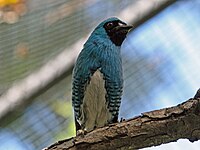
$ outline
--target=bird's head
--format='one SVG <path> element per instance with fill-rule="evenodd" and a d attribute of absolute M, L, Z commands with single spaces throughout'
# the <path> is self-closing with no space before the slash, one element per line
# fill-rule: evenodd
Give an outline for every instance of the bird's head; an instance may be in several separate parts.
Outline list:
<path fill-rule="evenodd" d="M 110 18 L 100 23 L 95 29 L 93 33 L 94 34 L 101 37 L 108 38 L 117 46 L 121 46 L 122 43 L 126 37 L 127 33 L 134 27 L 129 25 L 128 25 L 124 22 L 118 19 L 118 18 L 113 17 L 111 18 Z"/>

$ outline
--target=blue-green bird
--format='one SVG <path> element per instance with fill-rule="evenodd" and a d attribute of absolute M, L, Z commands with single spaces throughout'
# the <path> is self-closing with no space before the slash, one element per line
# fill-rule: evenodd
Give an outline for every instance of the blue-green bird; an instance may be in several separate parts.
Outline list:
<path fill-rule="evenodd" d="M 72 103 L 74 110 L 76 129 L 76 131 L 81 129 L 87 132 L 99 127 L 102 127 L 110 123 L 113 123 L 118 121 L 119 108 L 121 103 L 121 99 L 123 88 L 123 74 L 121 57 L 120 50 L 122 44 L 127 34 L 132 27 L 117 18 L 109 18 L 98 25 L 92 33 L 87 41 L 84 46 L 78 57 L 73 71 L 72 96 Z"/>

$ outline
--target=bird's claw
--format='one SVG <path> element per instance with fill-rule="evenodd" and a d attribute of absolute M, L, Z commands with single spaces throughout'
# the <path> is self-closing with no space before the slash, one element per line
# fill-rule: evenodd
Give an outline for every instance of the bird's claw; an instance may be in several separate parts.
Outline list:
<path fill-rule="evenodd" d="M 83 136 L 87 133 L 86 130 L 83 130 L 81 129 L 76 132 L 76 136 L 78 136 L 85 137 Z"/>
<path fill-rule="evenodd" d="M 124 118 L 122 118 L 121 117 L 120 122 L 126 121 Z"/>

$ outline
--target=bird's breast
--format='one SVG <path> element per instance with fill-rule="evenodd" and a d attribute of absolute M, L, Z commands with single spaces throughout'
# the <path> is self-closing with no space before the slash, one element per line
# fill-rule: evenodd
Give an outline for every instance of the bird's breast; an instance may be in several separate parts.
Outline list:
<path fill-rule="evenodd" d="M 91 76 L 90 81 L 86 87 L 86 89 L 84 95 L 83 103 L 82 108 L 81 124 L 82 124 L 85 126 L 85 130 L 89 131 L 94 129 L 96 127 L 101 127 L 106 125 L 111 118 L 111 115 L 107 107 L 106 96 L 105 82 L 103 78 L 103 74 L 98 70 Z"/>

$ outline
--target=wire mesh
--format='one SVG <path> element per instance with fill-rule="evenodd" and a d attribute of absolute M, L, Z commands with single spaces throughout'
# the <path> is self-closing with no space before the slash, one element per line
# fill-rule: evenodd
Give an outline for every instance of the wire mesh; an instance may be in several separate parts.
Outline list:
<path fill-rule="evenodd" d="M 131 1 L 117 4 L 115 1 L 97 1 L 97 2 L 89 0 L 84 1 L 80 0 L 76 1 L 71 1 L 65 0 L 57 1 L 53 0 L 49 1 L 41 1 L 35 0 L 33 1 L 27 1 L 27 5 L 29 12 L 16 23 L 14 24 L 10 24 L 2 23 L 0 33 L 0 48 L 1 52 L 0 59 L 0 83 L 1 81 L 0 93 L 3 93 L 13 82 L 23 78 L 29 74 L 34 70 L 38 68 L 48 60 L 63 50 L 63 49 L 77 41 L 81 37 L 88 34 L 89 31 L 100 18 L 105 17 L 106 14 L 115 15 L 116 9 L 121 9 L 125 7 Z"/>
<path fill-rule="evenodd" d="M 35 1 L 26 0 L 27 13 L 18 20 L 18 21 L 11 24 L 11 22 L 1 22 L 0 27 L 0 84 L 0 93 L 4 93 L 12 84 L 19 81 L 39 68 L 49 60 L 90 32 L 99 21 L 107 16 L 113 16 L 117 15 L 117 10 L 121 10 L 127 7 L 132 1 L 121 2 L 119 1 L 98 1 L 88 0 L 84 1 L 80 0 L 75 1 L 69 0 L 62 0 L 58 1 L 54 0 L 46 1 L 33 0 Z M 68 77 L 35 99 L 34 102 L 26 108 L 19 108 L 19 112 L 16 117 L 11 118 L 7 118 L 11 123 L 0 129 L 0 140 L 4 143 L 0 148 L 13 149 L 40 149 L 57 140 L 71 136 L 75 133 L 73 131 L 72 112 L 70 98 L 71 88 L 70 83 L 72 78 Z M 4 11 L 12 11 L 7 9 Z"/>
<path fill-rule="evenodd" d="M 200 32 L 198 28 L 200 22 L 199 17 L 199 0 L 191 2 L 189 1 L 179 1 L 165 10 L 130 33 L 123 45 L 122 50 L 125 85 L 124 86 L 124 93 L 119 117 L 130 118 L 145 111 L 151 110 L 174 105 L 187 99 L 193 96 L 198 88 L 199 75 L 198 67 L 200 54 L 198 51 L 200 41 L 198 37 Z M 135 1 L 129 0 L 124 1 L 114 0 L 107 1 L 79 0 L 75 1 L 71 0 L 51 0 L 47 1 L 33 0 L 28 0 L 26 3 L 28 12 L 24 16 L 20 17 L 18 22 L 13 24 L 8 24 L 4 23 L 0 24 L 0 93 L 4 92 L 15 82 L 27 76 L 37 69 L 48 60 L 52 58 L 84 36 L 87 35 L 102 18 L 113 16 L 117 16 L 119 12 Z M 54 142 L 74 135 L 74 131 L 73 118 L 71 104 L 71 76 L 68 76 L 44 93 L 34 99 L 34 102 L 25 108 L 19 108 L 19 112 L 18 117 L 8 118 L 12 121 L 0 129 L 0 149 L 30 150 L 35 149 L 40 149 Z M 181 149 L 190 148 L 197 149 L 199 144 L 185 144 L 181 141 L 173 145 L 163 146 L 167 149 Z M 161 149 L 162 146 L 156 149 Z"/>

